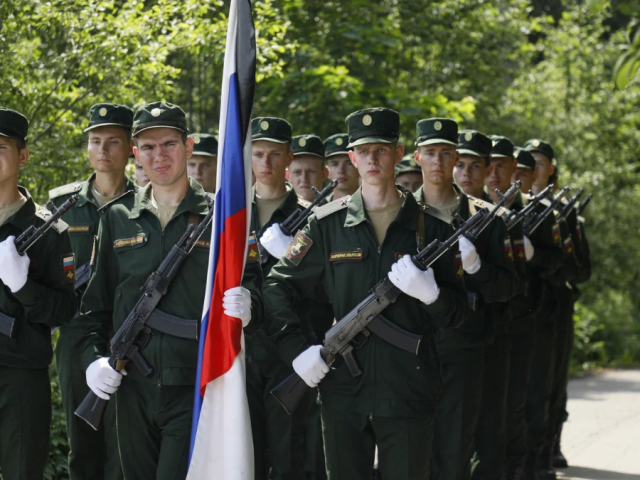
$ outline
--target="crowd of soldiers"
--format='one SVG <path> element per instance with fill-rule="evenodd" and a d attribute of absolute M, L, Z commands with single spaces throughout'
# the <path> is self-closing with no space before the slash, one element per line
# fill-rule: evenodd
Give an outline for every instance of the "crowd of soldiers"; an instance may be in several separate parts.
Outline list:
<path fill-rule="evenodd" d="M 292 126 L 282 117 L 254 118 L 251 125 L 253 176 L 250 236 L 242 285 L 225 292 L 223 310 L 242 324 L 246 340 L 246 391 L 251 419 L 256 480 L 320 480 L 324 479 L 543 480 L 556 478 L 554 468 L 567 466 L 559 448 L 562 427 L 567 418 L 567 380 L 573 337 L 573 311 L 579 284 L 590 278 L 589 249 L 577 203 L 564 200 L 554 206 L 552 196 L 539 199 L 529 215 L 541 218 L 535 231 L 507 221 L 545 191 L 558 189 L 558 160 L 550 143 L 532 138 L 519 149 L 506 137 L 462 129 L 450 118 L 431 118 L 418 121 L 412 154 L 399 142 L 401 134 L 399 113 L 386 108 L 369 108 L 349 114 L 345 130 L 323 140 L 314 134 L 292 135 Z M 126 106 L 103 103 L 92 106 L 86 131 L 91 177 L 51 190 L 47 209 L 37 204 L 19 182 L 20 169 L 29 161 L 27 118 L 12 109 L 0 108 L 0 320 L 13 326 L 0 334 L 0 470 L 4 479 L 42 479 L 48 456 L 52 408 L 48 369 L 53 357 L 51 333 L 60 327 L 55 353 L 69 441 L 69 471 L 72 479 L 184 479 L 187 475 L 198 349 L 197 328 L 205 296 L 211 233 L 205 231 L 158 304 L 158 311 L 137 340 L 136 348 L 151 371 L 132 363 L 110 362 L 109 341 L 139 300 L 141 288 L 190 226 L 198 224 L 210 210 L 216 183 L 218 142 L 213 135 L 190 134 L 184 110 L 166 102 L 153 102 L 133 111 Z M 397 334 L 419 339 L 413 352 L 378 334 L 365 328 L 351 341 L 348 355 L 328 359 L 321 345 L 328 332 L 385 278 L 400 291 L 384 312 L 384 322 Z M 411 257 L 435 240 L 446 242 L 465 220 L 495 209 L 497 215 L 477 237 L 462 236 L 424 271 Z M 270 392 L 294 373 L 309 387 L 300 407 L 289 413 Z M 101 429 L 95 430 L 74 413 L 90 391 L 107 402 Z M 295 233 L 281 227 L 291 215 L 308 207 L 331 179 L 332 194 Z M 25 253 L 19 236 L 31 226 L 40 227 L 71 200 L 73 204 Z M 517 181 L 521 189 L 500 208 L 494 208 Z"/>

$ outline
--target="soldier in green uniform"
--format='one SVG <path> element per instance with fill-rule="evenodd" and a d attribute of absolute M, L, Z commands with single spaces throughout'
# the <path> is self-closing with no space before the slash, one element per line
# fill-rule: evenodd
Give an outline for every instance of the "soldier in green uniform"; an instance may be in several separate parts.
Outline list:
<path fill-rule="evenodd" d="M 330 201 L 351 195 L 360 187 L 360 176 L 357 169 L 349 159 L 348 134 L 341 133 L 330 136 L 324 140 L 325 154 L 325 158 L 329 172 L 328 177 L 331 180 L 337 180 L 338 184 L 331 195 L 328 200 Z"/>
<path fill-rule="evenodd" d="M 481 403 L 484 368 L 485 346 L 493 337 L 492 317 L 489 313 L 489 303 L 509 301 L 519 290 L 520 282 L 513 260 L 512 243 L 503 220 L 498 217 L 478 238 L 475 245 L 466 238 L 459 239 L 459 251 L 449 257 L 449 261 L 455 274 L 454 287 L 468 293 L 469 301 L 473 306 L 462 326 L 456 329 L 445 329 L 437 332 L 436 341 L 442 364 L 443 392 L 439 401 L 435 429 L 433 479 L 453 480 L 470 478 L 471 470 L 470 464 L 475 430 Z M 428 206 L 427 214 L 443 221 L 444 228 L 434 233 L 439 238 L 446 238 L 454 214 L 458 214 L 464 219 L 468 218 L 479 208 L 492 208 L 490 203 L 465 195 L 453 182 L 453 171 L 459 160 L 458 143 L 458 126 L 455 121 L 444 118 L 432 118 L 418 121 L 415 160 L 422 168 L 424 184 L 414 195 Z"/>
<path fill-rule="evenodd" d="M 48 368 L 52 359 L 51 330 L 69 321 L 78 307 L 73 285 L 75 280 L 74 261 L 66 224 L 60 220 L 22 256 L 16 250 L 15 239 L 31 226 L 40 227 L 51 213 L 35 203 L 25 188 L 18 185 L 19 170 L 28 162 L 29 154 L 27 147 L 28 121 L 21 113 L 0 107 L 0 266 L 0 319 L 4 333 L 0 333 L 0 469 L 5 479 L 42 480 L 48 458 L 49 434 L 52 411 Z"/>
<path fill-rule="evenodd" d="M 134 116 L 133 134 L 135 142 L 134 153 L 150 179 L 150 184 L 136 192 L 130 191 L 107 206 L 100 221 L 91 277 L 82 301 L 83 347 L 81 361 L 86 371 L 87 384 L 95 394 L 106 400 L 115 393 L 118 441 L 125 478 L 184 479 L 187 472 L 197 361 L 197 330 L 205 295 L 211 231 L 205 232 L 169 287 L 157 308 L 165 314 L 149 325 L 153 331 L 139 352 L 154 371 L 146 377 L 132 364 L 127 365 L 127 372 L 117 372 L 107 363 L 109 332 L 119 328 L 140 297 L 140 288 L 186 231 L 188 224 L 197 224 L 209 210 L 206 193 L 199 184 L 187 176 L 187 160 L 193 151 L 193 140 L 187 137 L 188 131 L 184 112 L 177 106 L 162 101 L 141 106 Z M 241 287 L 236 287 L 225 292 L 223 306 L 227 315 L 238 318 L 249 332 L 259 326 L 262 306 L 259 292 L 261 277 L 258 261 L 249 255 Z"/>
<path fill-rule="evenodd" d="M 403 158 L 401 162 L 397 165 L 395 170 L 396 182 L 399 185 L 414 193 L 423 185 L 422 170 L 416 163 L 414 156 L 414 153 L 408 153 Z"/>
<path fill-rule="evenodd" d="M 408 257 L 434 238 L 427 233 L 438 220 L 424 214 L 427 208 L 419 205 L 409 191 L 395 187 L 394 166 L 402 160 L 403 147 L 398 144 L 400 122 L 398 113 L 383 107 L 352 112 L 346 119 L 352 151 L 350 157 L 362 177 L 362 187 L 351 197 L 337 200 L 316 210 L 306 227 L 298 233 L 283 257 L 265 280 L 264 290 L 268 332 L 276 341 L 283 358 L 309 386 L 319 386 L 327 471 L 330 479 L 369 480 L 372 474 L 376 444 L 382 477 L 398 480 L 429 478 L 434 421 L 437 401 L 441 390 L 440 371 L 433 340 L 433 329 L 457 325 L 465 318 L 468 307 L 464 293 L 444 286 L 436 278 L 454 278 L 450 262 L 437 260 L 433 268 L 423 272 Z M 385 317 L 403 329 L 423 336 L 418 354 L 401 350 L 375 335 L 358 337 L 353 354 L 363 374 L 354 378 L 341 358 L 329 369 L 320 356 L 320 345 L 309 345 L 304 334 L 304 321 L 296 312 L 294 305 L 321 284 L 328 294 L 339 320 L 367 296 L 374 285 L 387 276 L 404 293 L 384 311 Z"/>
<path fill-rule="evenodd" d="M 126 106 L 100 103 L 93 106 L 89 111 L 90 121 L 84 132 L 88 132 L 87 149 L 89 160 L 94 172 L 86 181 L 72 183 L 49 191 L 50 203 L 57 208 L 75 193 L 81 198 L 63 217 L 69 225 L 69 234 L 76 263 L 76 292 L 80 299 L 91 274 L 90 262 L 94 240 L 102 213 L 98 211 L 110 201 L 135 188 L 133 182 L 124 174 L 132 148 L 131 129 L 133 122 L 133 111 Z M 82 328 L 77 315 L 69 324 L 62 327 L 55 351 L 57 368 L 65 413 L 70 450 L 69 455 L 69 471 L 71 480 L 92 479 L 123 479 L 118 449 L 115 422 L 115 402 L 109 404 L 105 413 L 105 428 L 97 432 L 73 413 L 89 391 L 85 377 L 85 370 L 80 363 Z"/>
<path fill-rule="evenodd" d="M 188 175 L 196 180 L 203 188 L 207 193 L 215 193 L 216 186 L 217 166 L 217 156 L 218 144 L 217 140 L 213 135 L 198 133 L 190 135 L 194 142 L 194 151 L 187 164 L 187 171 Z"/>
<path fill-rule="evenodd" d="M 512 319 L 508 327 L 509 339 L 512 347 L 509 361 L 510 365 L 506 413 L 507 437 L 504 476 L 505 480 L 520 480 L 524 466 L 527 451 L 526 434 L 525 407 L 527 399 L 527 388 L 534 355 L 536 318 L 547 301 L 549 288 L 544 279 L 554 272 L 562 263 L 564 255 L 558 241 L 554 238 L 553 231 L 555 220 L 552 214 L 529 237 L 525 238 L 526 278 L 524 291 L 510 302 Z M 535 177 L 535 159 L 529 151 L 516 148 L 515 155 L 518 166 L 511 179 L 522 181 L 521 191 L 531 191 Z M 527 194 L 522 194 L 523 204 L 514 204 L 511 209 L 518 210 L 524 207 L 529 198 Z M 539 204 L 534 214 L 540 214 L 546 207 Z"/>
<path fill-rule="evenodd" d="M 292 142 L 292 148 L 294 156 L 292 161 L 288 168 L 289 180 L 298 196 L 309 202 L 313 202 L 315 195 L 311 187 L 313 187 L 318 191 L 322 190 L 324 182 L 328 177 L 328 169 L 325 164 L 324 157 L 324 145 L 322 141 L 318 136 L 310 134 L 306 134 L 293 137 Z"/>

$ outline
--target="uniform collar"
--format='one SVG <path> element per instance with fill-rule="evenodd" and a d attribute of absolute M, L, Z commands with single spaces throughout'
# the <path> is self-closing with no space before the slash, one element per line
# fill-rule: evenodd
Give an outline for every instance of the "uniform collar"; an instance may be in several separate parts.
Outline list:
<path fill-rule="evenodd" d="M 417 228 L 417 215 L 420 210 L 417 201 L 409 191 L 398 185 L 395 186 L 404 194 L 404 200 L 395 221 L 403 227 L 415 231 Z M 351 196 L 347 208 L 347 212 L 344 227 L 353 227 L 365 221 L 367 217 L 362 196 L 362 187 L 359 187 L 357 191 Z"/>
<path fill-rule="evenodd" d="M 94 172 L 86 181 L 82 183 L 81 190 L 78 192 L 79 198 L 78 202 L 76 204 L 76 208 L 83 207 L 88 202 L 93 204 L 98 207 L 97 203 L 91 192 L 92 185 L 97 173 Z M 125 190 L 123 194 L 136 188 L 132 180 L 125 174 L 125 178 L 126 182 L 125 186 Z"/>
<path fill-rule="evenodd" d="M 178 216 L 184 212 L 188 212 L 206 216 L 209 210 L 208 204 L 206 198 L 206 193 L 197 181 L 189 177 L 189 182 L 190 186 L 186 195 L 179 205 L 173 217 Z M 135 195 L 134 205 L 129 215 L 129 219 L 134 219 L 139 218 L 143 210 L 148 210 L 151 212 L 155 212 L 150 203 L 150 197 L 152 185 L 150 183 L 138 190 Z"/>
<path fill-rule="evenodd" d="M 18 189 L 23 196 L 27 199 L 26 203 L 15 213 L 4 222 L 3 226 L 6 225 L 11 224 L 23 232 L 33 224 L 37 206 L 36 205 L 26 188 L 18 185 Z"/>
<path fill-rule="evenodd" d="M 285 182 L 287 193 L 283 201 L 280 206 L 276 210 L 276 212 L 279 211 L 283 212 L 287 216 L 298 208 L 298 202 L 299 198 L 295 191 L 293 187 L 289 182 Z M 256 205 L 256 196 L 257 194 L 255 184 L 252 189 L 252 204 Z"/>
<path fill-rule="evenodd" d="M 458 214 L 463 218 L 467 218 L 470 212 L 469 205 L 469 196 L 465 194 L 462 190 L 457 184 L 453 183 L 453 188 L 459 196 L 460 200 L 458 206 L 454 212 Z M 424 203 L 423 185 L 414 193 L 414 196 L 418 202 Z"/>

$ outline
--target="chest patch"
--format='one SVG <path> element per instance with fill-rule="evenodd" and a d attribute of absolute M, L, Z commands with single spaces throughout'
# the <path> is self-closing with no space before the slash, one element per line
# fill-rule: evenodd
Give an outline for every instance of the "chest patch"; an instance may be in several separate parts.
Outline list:
<path fill-rule="evenodd" d="M 568 255 L 572 255 L 574 250 L 573 245 L 572 237 L 570 235 L 569 237 L 565 239 L 563 243 L 564 247 L 565 254 Z"/>
<path fill-rule="evenodd" d="M 247 256 L 246 263 L 254 263 L 260 261 L 260 255 L 259 248 L 254 231 L 249 235 L 248 243 Z"/>
<path fill-rule="evenodd" d="M 62 258 L 62 284 L 68 284 L 75 283 L 75 256 L 72 252 L 71 254 L 63 255 Z"/>
<path fill-rule="evenodd" d="M 298 266 L 306 254 L 313 244 L 312 240 L 305 235 L 299 231 L 293 239 L 287 249 L 285 253 L 285 257 L 289 259 L 294 265 Z"/>
<path fill-rule="evenodd" d="M 508 261 L 513 261 L 514 259 L 512 247 L 511 239 L 508 235 L 504 240 L 504 251 L 505 259 L 510 260 Z"/>
<path fill-rule="evenodd" d="M 119 239 L 114 241 L 114 249 L 134 246 L 143 243 L 145 240 L 145 235 L 141 234 L 134 237 L 123 239 Z"/>
<path fill-rule="evenodd" d="M 339 261 L 350 260 L 355 261 L 363 259 L 363 250 L 357 250 L 353 251 L 331 252 L 329 260 L 330 262 Z"/>
<path fill-rule="evenodd" d="M 524 239 L 515 239 L 513 242 L 513 249 L 515 254 L 515 258 L 516 258 L 521 261 L 526 261 L 525 246 Z"/>
<path fill-rule="evenodd" d="M 67 231 L 71 234 L 76 233 L 88 233 L 90 230 L 90 226 L 87 225 L 83 226 L 70 226 Z"/>
<path fill-rule="evenodd" d="M 462 256 L 461 252 L 457 252 L 454 257 L 454 277 L 458 280 L 463 279 L 464 275 L 463 265 L 462 260 Z"/>
<path fill-rule="evenodd" d="M 558 223 L 554 223 L 552 230 L 553 239 L 556 244 L 561 244 L 561 234 L 560 227 Z"/>

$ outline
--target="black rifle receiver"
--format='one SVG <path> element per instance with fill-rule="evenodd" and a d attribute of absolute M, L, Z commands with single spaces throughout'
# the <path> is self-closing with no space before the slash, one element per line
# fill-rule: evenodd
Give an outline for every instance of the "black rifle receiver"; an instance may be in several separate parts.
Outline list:
<path fill-rule="evenodd" d="M 482 232 L 488 227 L 498 214 L 501 208 L 505 208 L 506 205 L 511 202 L 511 201 L 521 186 L 521 181 L 516 181 L 503 195 L 497 188 L 495 192 L 500 199 L 498 202 L 484 218 L 482 222 L 471 231 L 466 233 L 465 235 L 471 242 L 475 243 Z"/>
<path fill-rule="evenodd" d="M 584 194 L 584 188 L 580 188 L 580 190 L 570 199 L 569 199 L 567 203 L 562 209 L 557 216 L 557 222 L 566 221 L 572 210 L 576 208 L 576 203 L 580 197 Z"/>
<path fill-rule="evenodd" d="M 521 211 L 512 211 L 506 216 L 505 221 L 508 232 L 516 225 L 532 214 L 539 203 L 545 198 L 549 197 L 553 192 L 553 185 L 548 185 L 538 196 L 530 192 L 530 199 L 527 205 Z"/>
<path fill-rule="evenodd" d="M 585 200 L 581 203 L 577 210 L 577 215 L 580 216 L 593 198 L 593 194 L 589 194 Z"/>
<path fill-rule="evenodd" d="M 561 189 L 560 191 L 554 198 L 543 212 L 536 216 L 534 216 L 527 220 L 523 226 L 524 234 L 529 237 L 542 223 L 547 217 L 553 213 L 556 208 L 560 203 L 562 199 L 567 193 L 571 189 L 568 186 Z"/>

